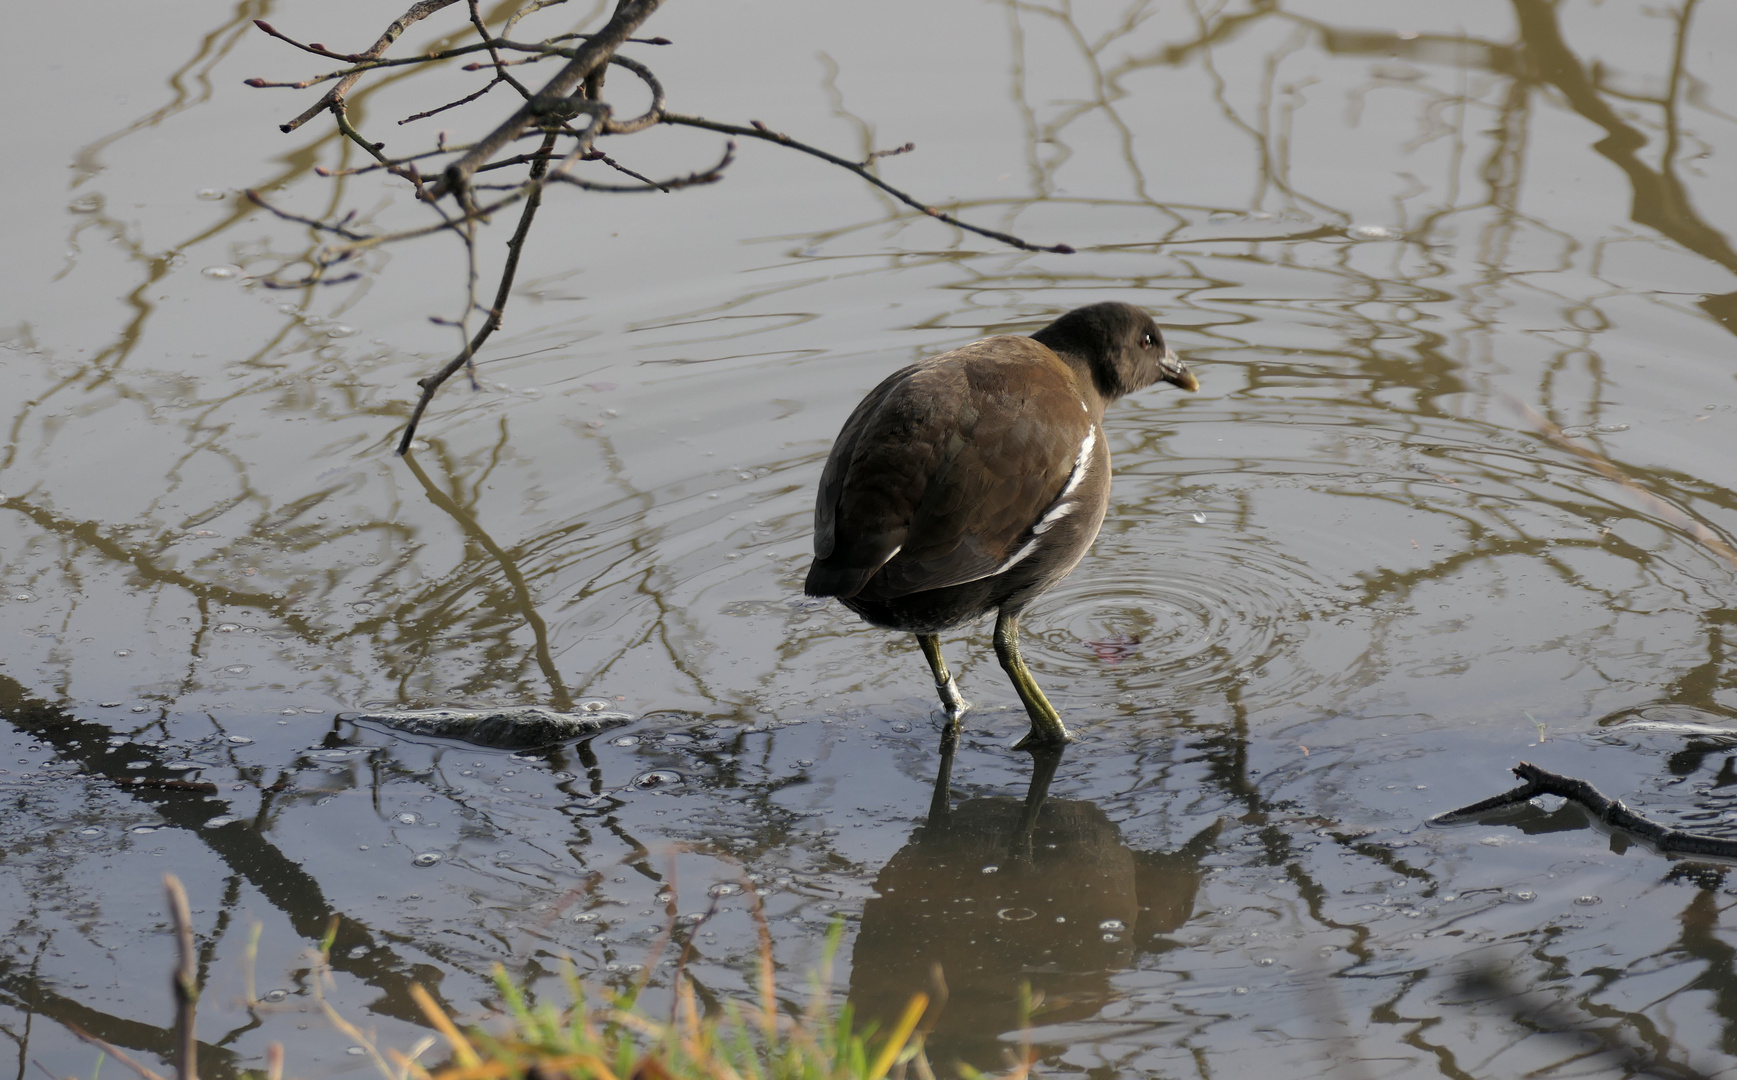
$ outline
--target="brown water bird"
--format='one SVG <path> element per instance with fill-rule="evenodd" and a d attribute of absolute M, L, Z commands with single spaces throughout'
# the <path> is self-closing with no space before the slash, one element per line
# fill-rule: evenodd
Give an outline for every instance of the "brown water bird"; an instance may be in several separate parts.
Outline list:
<path fill-rule="evenodd" d="M 1022 661 L 1018 646 L 1019 617 L 1032 600 L 1064 578 L 1094 541 L 1108 506 L 1111 462 L 1101 422 L 1106 407 L 1119 397 L 1162 380 L 1194 392 L 1199 381 L 1165 344 L 1160 330 L 1144 311 L 1125 303 L 1099 303 L 1071 311 L 1031 336 L 994 336 L 906 367 L 883 380 L 854 410 L 835 441 L 821 478 L 815 512 L 815 556 L 804 589 L 811 596 L 834 596 L 873 625 L 915 634 L 932 672 L 951 726 L 968 707 L 942 658 L 937 634 L 996 610 L 995 650 L 1031 718 L 1020 748 L 1059 745 L 1071 736 Z"/>

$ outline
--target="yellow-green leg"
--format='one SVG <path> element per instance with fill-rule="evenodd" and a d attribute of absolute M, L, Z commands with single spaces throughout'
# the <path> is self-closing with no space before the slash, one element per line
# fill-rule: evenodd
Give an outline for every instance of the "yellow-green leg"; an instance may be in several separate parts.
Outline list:
<path fill-rule="evenodd" d="M 933 674 L 936 689 L 949 721 L 949 728 L 956 728 L 960 718 L 970 705 L 962 696 L 944 661 L 937 636 L 932 634 L 916 634 L 916 638 Z"/>
<path fill-rule="evenodd" d="M 994 634 L 994 644 L 999 661 L 1008 675 L 1027 710 L 1031 723 L 1030 731 L 1013 748 L 1020 749 L 1060 746 L 1072 740 L 1072 736 L 1029 672 L 1019 652 L 1018 615 L 1003 612 L 998 617 Z"/>

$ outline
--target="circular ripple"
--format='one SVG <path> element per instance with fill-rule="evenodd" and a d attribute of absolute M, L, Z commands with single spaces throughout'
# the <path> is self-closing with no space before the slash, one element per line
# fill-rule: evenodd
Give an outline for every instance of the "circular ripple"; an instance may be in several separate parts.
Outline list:
<path fill-rule="evenodd" d="M 1092 559 L 1040 600 L 1027 622 L 1027 658 L 1044 672 L 1085 682 L 1109 678 L 1124 693 L 1175 692 L 1233 682 L 1256 684 L 1262 694 L 1296 693 L 1319 676 L 1296 658 L 1310 621 L 1344 611 L 1351 599 L 1346 590 L 1319 581 L 1301 558 L 1275 549 L 1260 532 L 1189 529 L 1187 542 L 1162 549 L 1186 554 L 1155 556 L 1149 539 L 1138 532 L 1101 545 Z"/>

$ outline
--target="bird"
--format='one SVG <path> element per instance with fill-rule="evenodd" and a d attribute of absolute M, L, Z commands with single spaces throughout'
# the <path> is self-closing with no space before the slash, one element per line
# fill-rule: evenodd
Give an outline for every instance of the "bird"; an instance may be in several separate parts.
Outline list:
<path fill-rule="evenodd" d="M 1160 329 L 1145 311 L 1129 303 L 1103 302 L 1071 310 L 1031 336 L 992 336 L 899 369 L 870 391 L 845 421 L 822 471 L 814 511 L 814 558 L 804 582 L 807 596 L 833 597 L 872 625 L 913 634 L 928 663 L 947 720 L 944 742 L 956 738 L 961 716 L 969 707 L 942 656 L 938 635 L 995 612 L 994 651 L 1028 713 L 1030 728 L 1015 749 L 1056 749 L 1073 738 L 1033 677 L 1019 652 L 1019 619 L 1029 605 L 1068 574 L 1093 543 L 1108 508 L 1111 462 L 1102 422 L 1106 408 L 1120 397 L 1162 381 L 1193 393 L 1199 380 L 1165 343 Z"/>

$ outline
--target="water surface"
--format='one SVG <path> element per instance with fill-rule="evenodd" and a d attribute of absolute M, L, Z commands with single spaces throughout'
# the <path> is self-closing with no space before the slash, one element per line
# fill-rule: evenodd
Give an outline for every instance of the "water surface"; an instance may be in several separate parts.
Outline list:
<path fill-rule="evenodd" d="M 74 1025 L 158 1064 L 170 1047 L 163 871 L 187 882 L 203 947 L 205 1067 L 236 1076 L 284 1041 L 298 1076 L 368 1067 L 319 1013 L 307 952 L 338 918 L 327 999 L 384 1044 L 409 1049 L 426 1033 L 407 987 L 420 981 L 467 1022 L 493 1017 L 496 962 L 551 995 L 566 956 L 595 983 L 665 989 L 680 945 L 708 1003 L 746 991 L 759 897 L 792 1003 L 835 918 L 847 924 L 835 989 L 870 1010 L 924 988 L 924 940 L 943 938 L 951 1002 L 934 1054 L 991 1068 L 1020 1041 L 1016 984 L 1040 993 L 1028 1034 L 1051 1075 L 1723 1076 L 1737 1051 L 1737 977 L 1726 867 L 1666 860 L 1550 803 L 1449 830 L 1424 820 L 1507 787 L 1518 759 L 1588 779 L 1654 817 L 1730 835 L 1737 696 L 1729 650 L 1736 570 L 1710 543 L 1737 530 L 1732 368 L 1737 13 L 1714 3 L 1656 8 L 1521 0 L 1456 5 L 879 5 L 872 11 L 669 4 L 647 27 L 675 44 L 629 53 L 656 66 L 676 110 L 767 124 L 852 156 L 915 141 L 879 174 L 974 221 L 1078 254 L 1021 253 L 911 213 L 844 173 L 767 145 L 744 146 L 724 183 L 662 196 L 551 196 L 502 331 L 479 359 L 480 391 L 448 386 L 407 459 L 390 454 L 420 376 L 451 353 L 464 269 L 459 245 L 441 237 L 375 254 L 347 284 L 280 290 L 313 240 L 235 195 L 251 186 L 306 214 L 353 208 L 384 227 L 426 219 L 391 181 L 314 175 L 354 161 L 324 125 L 277 132 L 312 96 L 241 85 L 325 69 L 251 28 L 258 16 L 305 40 L 367 42 L 390 15 L 337 4 L 113 11 L 79 63 L 46 49 L 5 67 L 8 99 L 60 102 L 15 112 L 0 370 L 7 435 L 0 449 L 1 733 L 0 1026 L 25 1063 L 84 1076 L 95 1062 Z M 859 396 L 897 365 L 994 332 L 1028 332 L 1076 304 L 1119 298 L 1151 309 L 1203 380 L 1198 396 L 1151 390 L 1117 404 L 1106 422 L 1117 470 L 1110 516 L 1092 553 L 1026 617 L 1029 663 L 1080 739 L 1062 759 L 1025 851 L 1011 844 L 1033 763 L 1007 748 L 1026 723 L 979 627 L 945 641 L 974 709 L 938 803 L 937 704 L 913 644 L 802 596 L 813 488 L 833 434 Z M 586 743 L 515 755 L 344 720 L 354 710 L 518 702 L 622 709 L 639 719 Z M 395 121 L 480 78 L 450 71 L 436 91 L 403 79 L 357 95 L 352 116 L 396 150 L 490 124 L 485 103 L 400 128 Z M 607 147 L 652 176 L 710 165 L 721 138 L 662 128 Z M 67 14 L 46 5 L 17 13 L 19 40 L 58 40 Z"/>

